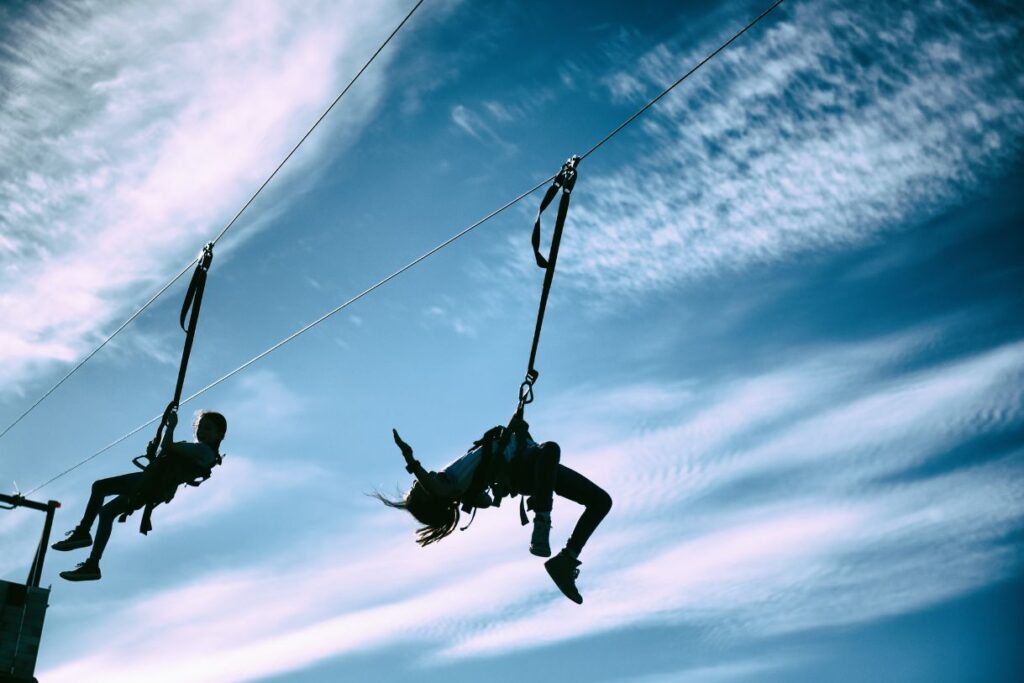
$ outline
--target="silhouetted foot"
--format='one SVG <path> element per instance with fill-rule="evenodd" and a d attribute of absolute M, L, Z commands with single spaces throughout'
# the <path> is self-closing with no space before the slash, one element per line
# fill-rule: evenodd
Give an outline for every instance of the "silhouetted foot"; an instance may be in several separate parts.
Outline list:
<path fill-rule="evenodd" d="M 98 562 L 90 559 L 85 560 L 87 561 L 78 564 L 76 569 L 67 571 L 60 572 L 60 576 L 69 581 L 87 581 L 98 580 L 101 578 L 101 574 Z"/>
<path fill-rule="evenodd" d="M 93 542 L 91 535 L 88 530 L 77 528 L 70 531 L 65 534 L 66 538 L 51 545 L 51 549 L 59 551 L 68 551 L 91 546 Z"/>
<path fill-rule="evenodd" d="M 551 526 L 550 517 L 542 517 L 538 515 L 534 518 L 533 528 L 529 550 L 533 555 L 544 557 L 551 557 L 551 551 L 549 541 L 549 537 Z"/>
<path fill-rule="evenodd" d="M 545 567 L 552 579 L 564 595 L 577 604 L 582 604 L 583 599 L 575 584 L 575 580 L 578 576 L 581 562 L 563 551 L 556 556 L 545 562 Z"/>

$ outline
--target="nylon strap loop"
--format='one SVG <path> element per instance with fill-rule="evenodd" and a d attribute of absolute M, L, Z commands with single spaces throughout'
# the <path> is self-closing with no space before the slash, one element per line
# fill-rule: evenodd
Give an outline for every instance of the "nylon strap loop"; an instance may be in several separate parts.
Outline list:
<path fill-rule="evenodd" d="M 543 197 L 535 219 L 531 240 L 537 265 L 543 269 L 553 268 L 549 263 L 557 257 L 557 249 L 554 236 L 552 241 L 551 252 L 547 259 L 540 251 L 541 229 L 541 216 L 553 200 L 559 188 L 563 189 L 563 198 L 561 202 L 568 203 L 567 195 L 571 193 L 576 181 L 577 175 L 576 167 L 580 161 L 579 157 L 574 155 L 564 163 L 560 171 Z M 555 233 L 560 235 L 560 225 L 556 222 Z"/>
<path fill-rule="evenodd" d="M 210 241 L 203 249 L 188 287 L 180 313 L 179 324 L 186 334 L 173 398 L 167 407 L 157 429 L 155 437 L 147 446 L 147 456 L 151 459 L 155 458 L 171 413 L 177 410 L 180 403 L 185 378 L 196 331 L 208 273 L 212 261 L 214 244 Z M 188 317 L 187 328 L 184 321 Z"/>
<path fill-rule="evenodd" d="M 179 324 L 183 331 L 189 331 L 185 326 L 185 320 L 190 308 L 201 302 L 202 291 L 205 286 L 205 281 L 213 256 L 213 243 L 209 242 L 204 248 L 198 260 L 197 265 L 187 290 L 180 313 Z"/>
<path fill-rule="evenodd" d="M 531 240 L 537 265 L 545 271 L 534 335 L 526 376 L 520 388 L 519 395 L 518 413 L 522 413 L 524 406 L 534 401 L 533 386 L 539 376 L 535 363 L 547 303 L 555 271 L 559 247 L 568 211 L 572 191 L 578 178 L 577 167 L 581 157 L 574 155 L 565 162 L 541 201 L 534 224 Z M 540 251 L 541 216 L 553 200 L 560 188 L 561 193 L 549 251 L 546 258 Z"/>

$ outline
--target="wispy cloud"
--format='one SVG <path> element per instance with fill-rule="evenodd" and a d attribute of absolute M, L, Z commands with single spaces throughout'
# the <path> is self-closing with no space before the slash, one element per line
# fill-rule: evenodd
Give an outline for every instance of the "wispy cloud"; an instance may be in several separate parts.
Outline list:
<path fill-rule="evenodd" d="M 208 523 L 213 516 L 251 503 L 269 493 L 280 494 L 315 482 L 327 476 L 323 469 L 306 461 L 278 458 L 272 461 L 258 461 L 242 455 L 229 454 L 222 465 L 214 471 L 214 475 L 199 488 L 182 487 L 176 495 L 174 504 L 159 508 L 156 522 L 162 526 L 186 525 L 193 523 Z"/>
<path fill-rule="evenodd" d="M 1024 137 L 1024 58 L 1015 47 L 1022 25 L 1020 13 L 958 0 L 913 5 L 859 6 L 836 2 L 788 4 L 663 101 L 642 120 L 643 131 L 624 132 L 612 145 L 640 145 L 639 161 L 615 172 L 591 173 L 583 167 L 560 266 L 569 282 L 589 292 L 625 294 L 667 289 L 691 280 L 783 261 L 812 250 L 840 250 L 864 244 L 885 232 L 919 225 L 962 200 L 1019 155 Z M 604 79 L 610 95 L 634 105 L 647 99 L 701 58 L 722 36 L 702 32 L 698 43 L 690 31 L 648 52 L 638 69 L 616 71 Z M 744 17 L 731 16 L 715 25 L 737 25 Z"/>
<path fill-rule="evenodd" d="M 229 436 L 233 433 L 243 434 L 248 437 L 263 438 L 272 433 L 285 438 L 294 437 L 297 431 L 303 430 L 305 426 L 295 424 L 295 418 L 301 415 L 308 406 L 308 402 L 274 372 L 266 369 L 256 369 L 239 378 L 237 386 L 232 387 L 224 405 L 219 407 L 229 421 Z"/>
<path fill-rule="evenodd" d="M 447 302 L 446 306 L 432 305 L 427 308 L 423 311 L 423 316 L 427 324 L 431 326 L 440 326 L 451 329 L 458 335 L 473 338 L 477 336 L 477 332 L 474 326 L 467 322 L 463 316 L 454 312 L 451 307 L 451 302 Z"/>
<path fill-rule="evenodd" d="M 629 679 L 623 683 L 676 683 L 683 681 L 690 683 L 720 683 L 728 681 L 753 681 L 764 680 L 765 674 L 792 667 L 801 661 L 798 657 L 784 657 L 774 656 L 713 665 L 693 667 L 662 674 L 646 675 Z"/>
<path fill-rule="evenodd" d="M 497 146 L 506 153 L 512 153 L 516 151 L 516 146 L 506 140 L 487 122 L 483 116 L 465 105 L 460 104 L 453 107 L 451 111 L 451 120 L 459 128 L 478 141 Z M 499 111 L 503 114 L 510 115 L 510 110 L 504 108 L 497 104 L 492 102 L 492 106 L 485 109 L 494 115 L 494 111 Z M 500 121 L 505 120 L 498 116 L 494 116 Z"/>
<path fill-rule="evenodd" d="M 570 604 L 552 589 L 537 562 L 524 553 L 527 536 L 512 513 L 481 515 L 471 530 L 424 551 L 411 544 L 412 521 L 390 510 L 318 528 L 315 552 L 302 538 L 292 550 L 255 564 L 154 592 L 139 604 L 114 608 L 88 635 L 105 646 L 100 654 L 73 656 L 43 674 L 50 680 L 132 680 L 158 672 L 169 680 L 248 680 L 313 665 L 331 657 L 409 642 L 430 642 L 444 647 L 424 663 L 442 667 L 454 658 L 490 656 L 643 625 L 680 625 L 742 641 L 840 624 L 863 623 L 920 609 L 1009 576 L 1020 560 L 1002 541 L 1024 525 L 1024 461 L 1021 453 L 969 463 L 898 482 L 886 477 L 937 461 L 949 449 L 1022 421 L 1020 376 L 1024 371 L 1024 341 L 893 376 L 893 364 L 918 356 L 931 331 L 916 330 L 900 336 L 807 351 L 803 360 L 764 374 L 734 379 L 719 387 L 644 384 L 592 390 L 574 400 L 582 416 L 558 432 L 567 463 L 609 487 L 617 504 L 586 552 L 581 584 L 588 599 L 581 608 Z M 741 678 L 758 670 L 707 662 L 697 671 L 711 680 Z M 556 503 L 556 541 L 569 530 L 576 507 Z M 619 432 L 606 431 L 604 444 L 591 444 L 587 427 L 610 421 Z M 532 421 L 537 433 L 562 419 L 539 408 Z M 653 429 L 624 419 L 639 414 L 652 415 Z M 126 631 L 121 624 L 145 621 L 146 629 Z"/>
<path fill-rule="evenodd" d="M 28 15 L 7 27 L 0 76 L 11 96 L 0 101 L 0 155 L 5 159 L 0 181 L 0 314 L 6 322 L 0 336 L 0 368 L 6 392 L 38 370 L 79 357 L 111 323 L 142 302 L 139 293 L 156 287 L 213 235 L 264 179 L 383 36 L 401 8 L 392 3 L 320 2 L 294 7 L 263 1 L 218 3 L 186 2 L 163 8 L 93 2 L 28 8 Z M 357 130 L 379 99 L 392 50 L 385 52 L 327 124 Z M 292 172 L 315 159 L 323 136 L 313 136 L 308 149 L 294 158 Z M 331 152 L 337 152 L 338 137 L 333 135 Z"/>
<path fill-rule="evenodd" d="M 785 368 L 770 377 L 752 377 L 708 400 L 711 405 L 670 427 L 574 455 L 573 462 L 597 481 L 609 482 L 617 503 L 607 531 L 629 528 L 625 548 L 605 537 L 588 554 L 603 570 L 589 580 L 587 608 L 579 611 L 558 602 L 541 604 L 482 633 L 470 633 L 448 650 L 450 656 L 494 654 L 641 624 L 681 624 L 718 631 L 727 623 L 736 638 L 751 638 L 840 624 L 859 623 L 919 609 L 1012 575 L 1019 560 L 1002 542 L 1024 524 L 1024 454 L 1020 453 L 893 484 L 887 476 L 913 470 L 981 434 L 1021 424 L 1019 375 L 1024 369 L 1024 345 L 1015 344 L 908 376 L 893 383 L 869 379 L 888 355 L 827 353 L 808 365 Z"/>

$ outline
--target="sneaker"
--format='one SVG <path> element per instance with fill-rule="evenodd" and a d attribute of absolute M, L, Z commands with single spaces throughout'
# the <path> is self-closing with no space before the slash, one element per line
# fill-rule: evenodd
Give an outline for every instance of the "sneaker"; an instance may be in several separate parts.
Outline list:
<path fill-rule="evenodd" d="M 66 538 L 51 545 L 51 549 L 59 551 L 68 551 L 91 546 L 93 542 L 91 535 L 88 530 L 84 530 L 77 527 L 65 534 Z"/>
<path fill-rule="evenodd" d="M 60 576 L 69 581 L 85 581 L 98 580 L 102 577 L 98 562 L 90 559 L 85 560 L 87 561 L 78 564 L 76 569 L 67 571 L 60 572 Z"/>
<path fill-rule="evenodd" d="M 545 567 L 554 582 L 564 595 L 577 604 L 582 604 L 583 599 L 576 587 L 575 580 L 578 576 L 581 562 L 563 551 L 556 556 L 545 562 Z"/>
<path fill-rule="evenodd" d="M 529 550 L 532 555 L 543 557 L 551 557 L 551 552 L 549 541 L 549 537 L 551 526 L 550 517 L 544 518 L 536 515 L 533 525 L 533 528 Z"/>

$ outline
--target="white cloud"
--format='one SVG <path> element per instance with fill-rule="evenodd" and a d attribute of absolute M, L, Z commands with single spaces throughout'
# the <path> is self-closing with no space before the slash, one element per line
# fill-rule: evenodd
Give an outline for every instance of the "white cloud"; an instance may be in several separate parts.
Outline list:
<path fill-rule="evenodd" d="M 181 486 L 171 505 L 157 508 L 153 523 L 162 527 L 195 523 L 208 523 L 215 515 L 251 502 L 271 492 L 278 494 L 313 483 L 328 476 L 323 469 L 303 461 L 286 460 L 278 458 L 271 462 L 262 460 L 258 462 L 244 456 L 229 454 L 222 465 L 214 469 L 212 477 L 198 488 Z"/>
<path fill-rule="evenodd" d="M 186 2 L 164 7 L 94 3 L 31 9 L 27 18 L 9 28 L 8 58 L 0 63 L 0 76 L 10 94 L 0 104 L 0 154 L 6 161 L 0 173 L 0 316 L 7 322 L 0 334 L 0 371 L 7 392 L 39 370 L 80 357 L 111 325 L 143 301 L 138 294 L 155 288 L 216 234 L 291 148 L 398 18 L 394 3 L 318 2 L 298 6 L 265 1 L 220 3 Z M 384 52 L 326 123 L 354 134 L 379 99 L 393 48 Z M 315 161 L 324 137 L 321 130 L 291 162 L 282 180 Z M 266 208 L 257 204 L 237 231 L 265 219 Z M 330 153 L 337 153 L 338 136 L 331 136 Z"/>
<path fill-rule="evenodd" d="M 484 125 L 477 115 L 463 105 L 457 105 L 452 108 L 451 115 L 452 121 L 462 130 L 474 138 L 481 139 L 481 132 L 477 129 L 481 129 Z"/>
<path fill-rule="evenodd" d="M 442 667 L 453 658 L 486 656 L 645 625 L 681 626 L 743 642 L 782 633 L 863 622 L 918 610 L 999 580 L 1015 572 L 1020 560 L 1001 541 L 1024 526 L 1024 453 L 888 484 L 878 477 L 932 463 L 946 451 L 992 429 L 1020 424 L 1024 341 L 890 379 L 893 363 L 926 352 L 933 329 L 852 345 L 819 348 L 769 374 L 732 380 L 723 387 L 702 387 L 697 401 L 688 387 L 650 384 L 589 390 L 578 403 L 582 415 L 621 426 L 602 446 L 590 445 L 585 416 L 558 432 L 566 463 L 609 487 L 616 501 L 611 515 L 586 550 L 580 583 L 587 600 L 581 608 L 563 599 L 525 549 L 529 531 L 519 527 L 515 509 L 482 514 L 471 530 L 423 551 L 412 544 L 413 521 L 396 512 L 381 510 L 361 519 L 339 519 L 316 525 L 316 542 L 297 537 L 295 548 L 276 548 L 261 562 L 196 578 L 185 584 L 155 589 L 141 601 L 115 607 L 93 624 L 81 649 L 102 643 L 99 654 L 68 658 L 42 673 L 49 680 L 250 680 L 310 666 L 333 657 L 414 642 L 440 645 L 423 664 Z M 613 409 L 625 415 L 678 413 L 677 421 L 653 430 L 636 429 Z M 578 507 L 555 502 L 555 544 L 567 535 Z M 713 680 L 757 673 L 708 662 L 694 672 Z M 537 408 L 534 431 L 562 418 Z"/>
<path fill-rule="evenodd" d="M 785 5 L 645 115 L 646 133 L 626 130 L 610 145 L 641 145 L 639 161 L 614 172 L 597 173 L 597 160 L 583 164 L 560 266 L 569 282 L 586 291 L 618 297 L 677 286 L 691 280 L 788 260 L 807 251 L 845 249 L 864 244 L 885 232 L 923 223 L 975 191 L 1021 152 L 1024 135 L 1024 58 L 1014 46 L 1021 27 L 1018 13 L 996 20 L 987 11 L 958 0 L 947 0 L 923 5 L 859 6 L 836 2 Z M 639 103 L 698 61 L 722 37 L 704 32 L 696 48 L 690 34 L 649 51 L 639 72 L 616 72 L 605 81 L 611 95 Z"/>
<path fill-rule="evenodd" d="M 746 660 L 714 665 L 694 667 L 662 674 L 646 675 L 629 679 L 624 683 L 719 683 L 725 681 L 757 681 L 764 680 L 765 674 L 792 667 L 800 661 L 798 658 L 777 656 Z"/>
<path fill-rule="evenodd" d="M 565 460 L 599 482 L 607 482 L 617 503 L 588 560 L 601 569 L 587 579 L 585 610 L 554 601 L 478 633 L 469 633 L 448 649 L 448 656 L 489 655 L 642 624 L 681 624 L 715 630 L 729 623 L 734 637 L 752 637 L 868 621 L 917 610 L 1012 575 L 1020 561 L 1001 541 L 1024 525 L 1024 453 L 1018 452 L 992 462 L 899 483 L 885 483 L 884 477 L 927 465 L 955 446 L 987 432 L 1022 424 L 1020 375 L 1024 370 L 1024 344 L 1018 343 L 889 382 L 870 378 L 890 354 L 833 352 L 706 397 L 708 408 L 685 416 L 678 425 L 580 453 L 564 442 Z M 610 530 L 629 534 L 625 548 L 609 542 Z"/>
<path fill-rule="evenodd" d="M 309 402 L 286 384 L 275 372 L 265 369 L 253 369 L 239 377 L 219 411 L 225 414 L 229 424 L 228 439 L 234 433 L 260 438 L 270 434 L 276 434 L 287 438 L 295 436 L 296 431 L 302 429 L 304 425 L 296 424 L 295 418 L 303 414 Z"/>
<path fill-rule="evenodd" d="M 462 316 L 452 312 L 450 301 L 446 306 L 432 305 L 427 307 L 423 312 L 424 319 L 430 326 L 441 326 L 450 329 L 460 336 L 475 338 L 477 334 L 476 328 L 465 320 Z"/>
<path fill-rule="evenodd" d="M 459 128 L 478 141 L 497 146 L 506 153 L 512 153 L 516 151 L 515 145 L 507 141 L 486 122 L 482 116 L 465 105 L 460 104 L 453 107 L 451 111 L 452 122 Z M 496 110 L 495 106 L 502 107 L 496 103 L 489 103 L 493 106 L 483 105 L 487 111 L 496 117 L 495 110 L 508 114 L 511 110 L 504 108 Z M 499 123 L 503 120 L 498 118 Z"/>

